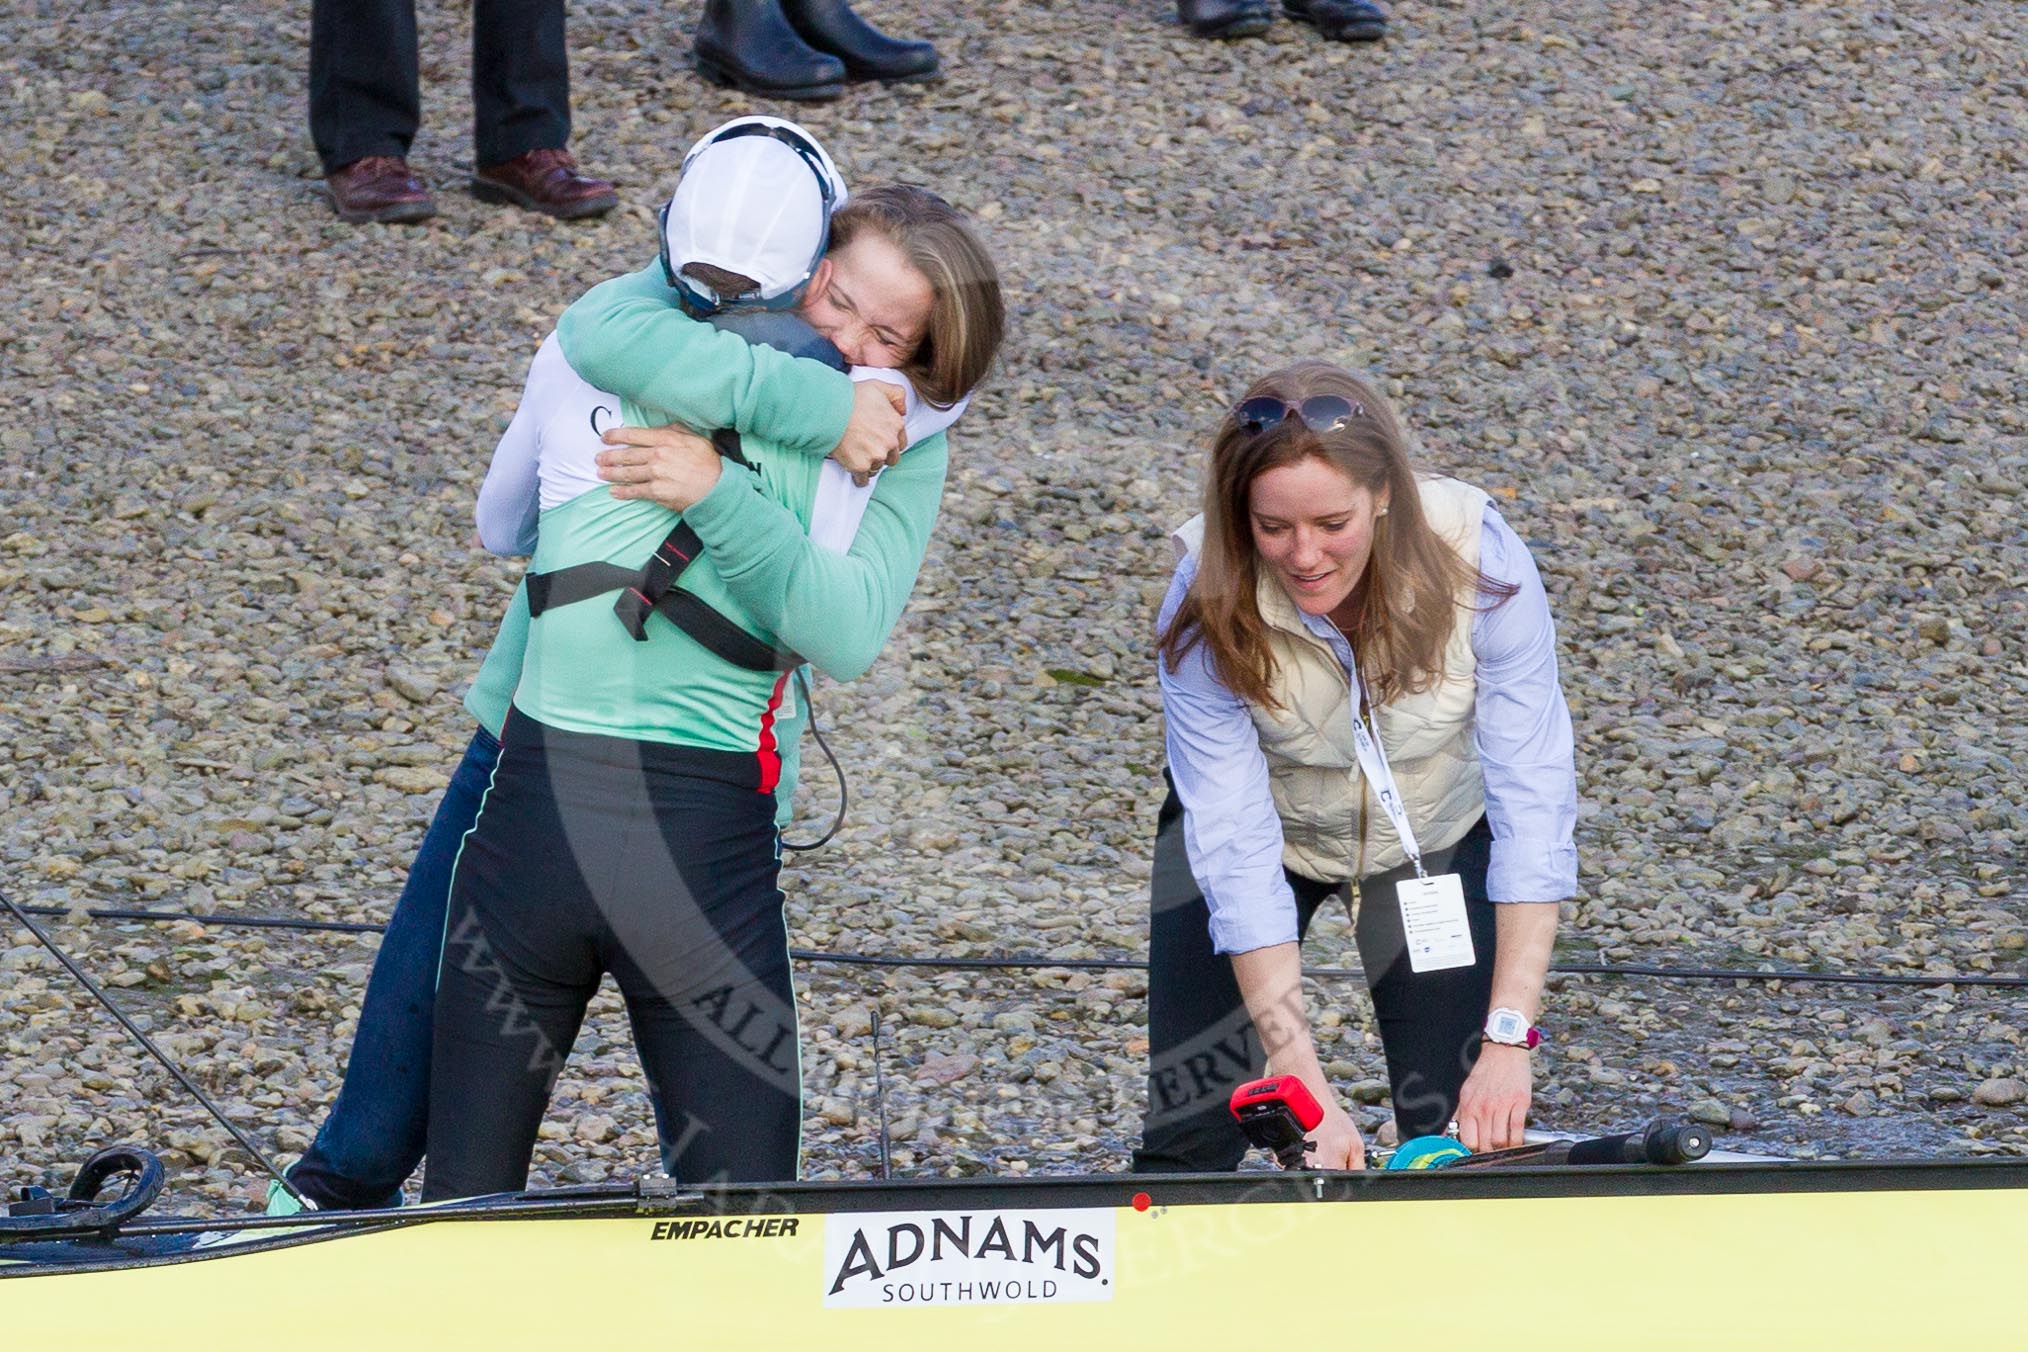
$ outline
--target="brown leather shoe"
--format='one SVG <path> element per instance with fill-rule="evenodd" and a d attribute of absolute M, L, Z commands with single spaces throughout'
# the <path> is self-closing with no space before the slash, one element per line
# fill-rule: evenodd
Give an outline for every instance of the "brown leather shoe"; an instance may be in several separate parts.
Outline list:
<path fill-rule="evenodd" d="M 324 183 L 335 212 L 346 222 L 413 223 L 432 217 L 436 209 L 426 188 L 411 172 L 404 158 L 393 156 L 369 156 L 328 173 Z"/>
<path fill-rule="evenodd" d="M 471 181 L 471 191 L 480 201 L 510 204 L 561 219 L 574 219 L 604 214 L 618 204 L 613 184 L 581 175 L 573 156 L 565 149 L 536 149 L 505 163 L 477 170 Z"/>

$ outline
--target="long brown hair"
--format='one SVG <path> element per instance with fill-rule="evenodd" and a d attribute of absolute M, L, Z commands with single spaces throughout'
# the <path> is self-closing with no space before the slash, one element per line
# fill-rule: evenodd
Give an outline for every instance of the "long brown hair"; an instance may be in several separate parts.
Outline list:
<path fill-rule="evenodd" d="M 1306 360 L 1257 380 L 1241 401 L 1268 396 L 1294 404 L 1316 395 L 1341 395 L 1358 409 L 1340 430 L 1319 433 L 1295 416 L 1252 433 L 1229 412 L 1218 429 L 1209 460 L 1203 497 L 1204 533 L 1195 580 L 1159 642 L 1171 670 L 1200 642 L 1207 645 L 1220 678 L 1237 696 L 1262 707 L 1280 707 L 1271 691 L 1277 668 L 1256 597 L 1261 573 L 1252 527 L 1249 495 L 1259 474 L 1310 458 L 1321 460 L 1388 505 L 1376 522 L 1366 571 L 1354 591 L 1355 619 L 1344 629 L 1374 703 L 1428 689 L 1441 675 L 1443 654 L 1468 593 L 1485 593 L 1498 606 L 1518 589 L 1477 572 L 1429 525 L 1422 508 L 1408 437 L 1391 405 L 1371 385 L 1331 363 Z"/>
<path fill-rule="evenodd" d="M 842 248 L 863 232 L 877 233 L 898 248 L 931 285 L 932 306 L 924 337 L 908 361 L 899 368 L 925 401 L 945 409 L 976 387 L 989 371 L 1004 335 L 1005 314 L 998 274 L 991 257 L 963 215 L 943 198 L 916 185 L 887 184 L 856 192 L 830 219 L 830 247 Z"/>

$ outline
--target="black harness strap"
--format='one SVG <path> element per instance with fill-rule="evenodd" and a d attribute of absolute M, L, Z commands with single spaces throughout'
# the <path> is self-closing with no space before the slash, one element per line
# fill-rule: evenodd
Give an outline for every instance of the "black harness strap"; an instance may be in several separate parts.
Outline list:
<path fill-rule="evenodd" d="M 793 651 L 774 648 L 746 632 L 693 593 L 673 588 L 653 608 L 708 650 L 736 666 L 759 672 L 790 672 L 803 664 L 805 659 Z"/>
<path fill-rule="evenodd" d="M 547 573 L 528 573 L 525 578 L 531 619 L 547 610 L 619 591 L 613 610 L 636 641 L 647 641 L 647 615 L 658 612 L 713 654 L 734 665 L 757 672 L 786 672 L 803 665 L 805 660 L 793 651 L 773 648 L 745 631 L 693 594 L 676 588 L 677 579 L 705 548 L 703 542 L 687 522 L 679 521 L 640 570 L 607 563 L 585 563 Z M 756 467 L 744 453 L 740 433 L 729 428 L 712 431 L 711 440 L 721 456 L 750 470 Z M 843 360 L 832 348 L 835 369 L 846 370 Z"/>
<path fill-rule="evenodd" d="M 617 591 L 621 592 L 613 609 L 636 641 L 647 641 L 646 618 L 672 589 L 684 570 L 704 550 L 702 541 L 688 523 L 679 521 L 641 568 L 632 570 L 610 563 L 585 563 L 547 573 L 530 573 L 526 577 L 531 618 L 548 610 Z"/>
<path fill-rule="evenodd" d="M 547 573 L 527 573 L 525 579 L 531 616 L 537 616 L 554 607 L 571 604 L 633 586 L 640 571 L 606 563 L 588 563 Z"/>
<path fill-rule="evenodd" d="M 710 434 L 710 438 L 715 448 L 722 457 L 751 470 L 758 468 L 744 453 L 741 434 L 736 429 L 715 429 Z M 841 365 L 838 369 L 845 369 Z"/>
<path fill-rule="evenodd" d="M 526 578 L 530 617 L 538 617 L 547 610 L 619 591 L 613 610 L 636 641 L 647 641 L 646 617 L 658 612 L 716 656 L 744 669 L 762 672 L 790 671 L 804 663 L 795 652 L 775 649 L 740 628 L 694 594 L 679 589 L 675 582 L 704 548 L 701 539 L 687 523 L 679 522 L 640 570 L 607 563 L 586 563 L 546 573 L 529 573 Z"/>
<path fill-rule="evenodd" d="M 645 625 L 647 617 L 673 588 L 678 577 L 703 550 L 703 542 L 687 522 L 679 521 L 641 569 L 636 579 L 628 583 L 615 603 L 614 610 L 636 641 L 647 641 Z"/>

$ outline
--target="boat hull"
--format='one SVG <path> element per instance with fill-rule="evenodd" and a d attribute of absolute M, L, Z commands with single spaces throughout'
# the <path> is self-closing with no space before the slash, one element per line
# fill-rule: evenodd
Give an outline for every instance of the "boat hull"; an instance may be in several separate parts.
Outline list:
<path fill-rule="evenodd" d="M 1086 1179 L 714 1189 L 663 1198 L 592 1194 L 333 1223 L 313 1230 L 250 1230 L 202 1249 L 149 1254 L 189 1235 L 144 1232 L 124 1244 L 0 1245 L 0 1316 L 18 1347 L 87 1335 L 93 1348 L 524 1348 L 684 1344 L 826 1348 L 1202 1348 L 1328 1337 L 1330 1346 L 1408 1339 L 1439 1348 L 1489 1341 L 1505 1349 L 1648 1346 L 1933 1346 L 1965 1337 L 2005 1346 L 2019 1334 L 2007 1293 L 2028 1257 L 2028 1162 L 1906 1166 L 1730 1165 L 1684 1170 L 1489 1170 L 1479 1174 Z"/>

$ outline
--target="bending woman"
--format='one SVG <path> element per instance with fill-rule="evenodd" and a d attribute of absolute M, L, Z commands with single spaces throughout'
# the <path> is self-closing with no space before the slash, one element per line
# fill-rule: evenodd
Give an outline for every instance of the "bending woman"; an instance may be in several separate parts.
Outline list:
<path fill-rule="evenodd" d="M 665 1171 L 686 1181 L 787 1179 L 796 1172 L 801 1116 L 797 1038 L 778 850 L 804 709 L 788 670 L 738 666 L 657 609 L 637 642 L 606 599 L 548 606 L 534 616 L 494 778 L 455 869 L 436 1004 L 425 1199 L 519 1189 L 549 1094 L 603 973 L 613 972 L 627 1005 L 663 1138 Z M 667 541 L 680 516 L 703 547 L 681 572 L 681 590 L 761 644 L 796 651 L 841 680 L 869 667 L 899 614 L 926 548 L 949 458 L 939 433 L 881 473 L 843 555 L 812 543 L 821 474 L 818 464 L 746 437 L 753 472 L 723 461 L 700 436 L 627 434 L 649 445 L 646 488 L 593 488 L 551 503 L 549 450 L 533 575 L 552 577 L 590 565 L 637 566 Z M 832 219 L 833 250 L 803 309 L 851 357 L 889 346 L 919 396 L 948 408 L 985 374 L 1003 323 L 996 276 L 984 251 L 950 206 L 918 188 L 863 192 Z M 596 287 L 558 326 L 568 365 L 594 387 L 622 396 L 629 424 L 678 418 L 689 373 L 666 357 L 670 333 L 691 322 L 670 308 L 658 273 Z"/>
<path fill-rule="evenodd" d="M 1234 1169 L 1247 1148 L 1225 1105 L 1232 1089 L 1264 1068 L 1299 1076 L 1326 1111 L 1305 1160 L 1312 1168 L 1362 1167 L 1363 1141 L 1322 1073 L 1301 986 L 1300 940 L 1321 903 L 1357 882 L 1356 937 L 1380 1028 L 1401 1138 L 1457 1129 L 1472 1150 L 1518 1143 L 1529 1103 L 1534 1022 L 1561 901 L 1575 892 L 1573 745 L 1546 597 L 1527 550 L 1478 488 L 1416 472 L 1397 416 L 1370 385 L 1327 363 L 1310 361 L 1262 378 L 1222 422 L 1212 450 L 1202 513 L 1175 535 L 1182 555 L 1160 615 L 1160 663 L 1171 790 L 1160 812 L 1152 883 L 1149 1108 L 1134 1166 L 1142 1171 Z"/>

